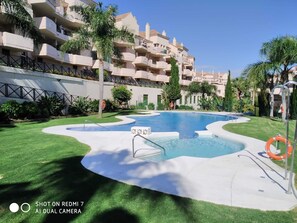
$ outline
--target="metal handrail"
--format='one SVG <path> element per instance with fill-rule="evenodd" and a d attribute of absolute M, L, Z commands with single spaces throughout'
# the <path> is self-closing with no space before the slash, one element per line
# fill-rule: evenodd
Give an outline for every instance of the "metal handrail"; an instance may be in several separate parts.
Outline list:
<path fill-rule="evenodd" d="M 89 123 L 94 124 L 98 126 L 109 130 L 108 128 L 104 126 L 89 120 L 85 120 L 84 126 L 84 130 L 85 128 L 86 123 Z"/>
<path fill-rule="evenodd" d="M 136 137 L 138 136 L 146 140 L 147 141 L 148 141 L 153 144 L 159 147 L 161 151 L 162 149 L 164 153 L 164 155 L 166 155 L 166 151 L 165 148 L 149 139 L 139 134 L 137 134 L 133 137 L 132 142 L 132 148 L 133 156 L 135 159 L 135 155 L 138 150 L 135 151 L 135 147 L 134 142 Z"/>

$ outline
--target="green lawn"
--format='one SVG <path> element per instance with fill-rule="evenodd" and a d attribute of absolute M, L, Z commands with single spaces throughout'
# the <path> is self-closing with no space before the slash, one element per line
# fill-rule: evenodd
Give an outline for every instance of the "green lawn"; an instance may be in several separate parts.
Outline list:
<path fill-rule="evenodd" d="M 102 120 L 97 120 L 95 116 L 90 117 L 66 118 L 40 122 L 22 123 L 9 126 L 0 127 L 0 218 L 0 222 L 108 222 L 116 223 L 121 222 L 135 223 L 172 222 L 186 223 L 191 222 L 272 222 L 297 222 L 297 209 L 287 212 L 268 212 L 239 208 L 235 208 L 168 195 L 117 182 L 101 176 L 94 174 L 83 167 L 80 162 L 84 155 L 89 151 L 89 147 L 78 142 L 73 138 L 42 133 L 43 128 L 56 125 L 84 123 L 85 119 L 101 122 L 112 122 L 117 120 L 114 113 L 107 113 Z M 35 213 L 37 207 L 35 202 L 47 202 L 50 201 L 84 201 L 80 214 L 43 214 Z M 11 213 L 7 208 L 12 202 L 21 203 L 28 202 L 31 206 L 31 210 L 27 213 Z M 253 119 L 251 123 L 267 122 L 274 126 L 273 122 L 265 119 Z M 243 125 L 252 125 L 248 123 L 238 125 L 238 131 L 244 129 Z"/>

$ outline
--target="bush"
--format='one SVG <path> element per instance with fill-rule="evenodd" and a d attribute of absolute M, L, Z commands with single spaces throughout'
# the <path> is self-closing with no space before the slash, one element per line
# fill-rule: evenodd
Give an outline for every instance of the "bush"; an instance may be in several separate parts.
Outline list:
<path fill-rule="evenodd" d="M 136 105 L 136 109 L 146 109 L 146 104 L 145 104 L 142 102 L 141 102 Z"/>
<path fill-rule="evenodd" d="M 14 100 L 10 100 L 8 101 L 7 101 L 1 105 L 1 111 L 5 114 L 6 114 L 9 119 L 16 119 L 20 117 L 21 109 L 21 105 L 17 102 Z"/>
<path fill-rule="evenodd" d="M 104 111 L 109 112 L 113 112 L 118 110 L 119 108 L 116 103 L 108 99 L 106 101 L 105 99 L 106 105 Z"/>
<path fill-rule="evenodd" d="M 39 111 L 39 109 L 36 103 L 34 102 L 28 102 L 26 101 L 21 104 L 20 118 L 24 119 L 26 118 L 28 119 L 32 119 L 38 117 Z"/>
<path fill-rule="evenodd" d="M 158 103 L 157 108 L 157 110 L 164 110 L 165 108 L 165 107 L 162 103 Z"/>
<path fill-rule="evenodd" d="M 85 115 L 90 111 L 91 111 L 90 101 L 87 98 L 83 97 L 79 97 L 75 99 L 72 105 L 69 106 L 68 110 L 69 114 L 74 115 Z"/>
<path fill-rule="evenodd" d="M 65 104 L 59 99 L 55 96 L 49 96 L 51 97 L 43 96 L 42 96 L 37 103 L 38 106 L 40 110 L 40 113 L 41 117 L 57 116 L 62 114 L 62 110 L 65 108 Z"/>
<path fill-rule="evenodd" d="M 0 109 L 0 123 L 8 123 L 9 121 L 9 120 L 8 116 L 5 112 L 1 111 L 1 106 Z"/>
<path fill-rule="evenodd" d="M 112 89 L 112 93 L 114 100 L 118 102 L 120 105 L 125 102 L 127 103 L 131 98 L 132 96 L 132 92 L 127 89 L 126 86 L 117 86 Z"/>
<path fill-rule="evenodd" d="M 96 100 L 93 100 L 89 102 L 89 106 L 90 112 L 98 112 L 99 108 L 99 100 L 95 99 Z"/>
<path fill-rule="evenodd" d="M 149 111 L 150 110 L 154 110 L 155 108 L 155 107 L 154 103 L 149 103 L 148 106 Z"/>
<path fill-rule="evenodd" d="M 178 109 L 181 110 L 194 110 L 192 106 L 182 105 L 180 105 Z"/>

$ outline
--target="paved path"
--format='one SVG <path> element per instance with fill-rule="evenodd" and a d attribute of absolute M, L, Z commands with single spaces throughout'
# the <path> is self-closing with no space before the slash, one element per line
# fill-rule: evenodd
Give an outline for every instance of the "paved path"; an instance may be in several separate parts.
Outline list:
<path fill-rule="evenodd" d="M 82 163 L 86 168 L 96 173 L 124 183 L 179 196 L 231 206 L 265 210 L 289 210 L 297 206 L 297 200 L 293 194 L 287 194 L 288 184 L 288 180 L 284 180 L 284 170 L 263 155 L 265 142 L 251 138 L 238 135 L 227 132 L 222 129 L 223 125 L 229 122 L 242 122 L 248 120 L 244 118 L 239 118 L 238 120 L 225 122 L 221 121 L 212 124 L 207 127 L 209 131 L 218 136 L 227 138 L 241 142 L 246 146 L 244 150 L 233 154 L 212 158 L 207 158 L 181 157 L 157 163 L 149 162 L 132 158 L 131 144 L 132 136 L 130 132 L 80 132 L 67 130 L 68 127 L 83 126 L 81 125 L 61 126 L 51 127 L 43 130 L 44 132 L 70 136 L 91 147 L 91 151 L 83 158 Z M 151 133 L 152 137 L 164 135 L 176 135 L 179 133 Z M 137 142 L 139 146 L 149 147 L 144 142 L 139 139 Z M 124 117 L 122 123 L 127 123 L 133 121 Z"/>

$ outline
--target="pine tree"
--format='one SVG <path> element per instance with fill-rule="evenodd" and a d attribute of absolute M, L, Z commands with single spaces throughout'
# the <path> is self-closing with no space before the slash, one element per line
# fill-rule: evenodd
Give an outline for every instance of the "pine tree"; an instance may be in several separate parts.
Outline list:
<path fill-rule="evenodd" d="M 229 72 L 228 77 L 227 83 L 225 89 L 225 95 L 224 102 L 223 106 L 225 111 L 231 112 L 232 111 L 233 101 L 232 92 L 231 77 L 230 78 L 231 74 L 229 69 L 228 74 Z"/>
<path fill-rule="evenodd" d="M 175 101 L 181 98 L 181 91 L 179 83 L 179 72 L 178 67 L 174 58 L 171 58 L 170 62 L 171 64 L 171 74 L 169 82 L 165 89 L 167 96 L 171 104 L 172 102 L 174 106 L 175 109 Z"/>

